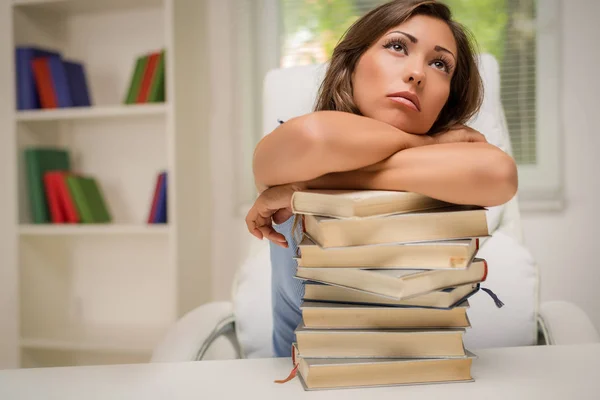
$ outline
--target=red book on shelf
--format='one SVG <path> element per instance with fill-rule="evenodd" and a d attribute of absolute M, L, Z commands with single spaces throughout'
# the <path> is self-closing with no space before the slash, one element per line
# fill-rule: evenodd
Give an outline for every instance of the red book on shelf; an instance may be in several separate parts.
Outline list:
<path fill-rule="evenodd" d="M 66 182 L 66 178 L 70 173 L 66 171 L 60 171 L 49 171 L 44 174 L 44 183 L 51 219 L 53 223 L 78 223 L 80 219 L 75 203 Z"/>
<path fill-rule="evenodd" d="M 151 208 L 147 221 L 149 224 L 153 222 L 155 218 L 157 207 L 160 190 L 164 176 L 162 173 L 157 176 L 156 183 L 153 198 Z"/>
<path fill-rule="evenodd" d="M 71 173 L 63 171 L 57 171 L 55 182 L 56 187 L 59 195 L 60 203 L 67 223 L 77 223 L 81 221 L 81 219 L 74 200 L 72 195 L 68 187 L 67 178 Z"/>
<path fill-rule="evenodd" d="M 38 57 L 31 61 L 35 84 L 40 100 L 41 108 L 58 108 L 58 103 L 57 96 L 55 92 L 50 68 L 48 58 L 46 57 Z"/>
<path fill-rule="evenodd" d="M 160 56 L 160 52 L 155 52 L 150 54 L 144 71 L 140 88 L 136 101 L 136 103 L 145 103 L 148 101 L 150 90 L 152 83 L 154 74 L 157 68 L 157 66 Z"/>
<path fill-rule="evenodd" d="M 65 223 L 65 216 L 62 209 L 60 202 L 60 196 L 57 184 L 57 172 L 51 171 L 53 172 L 46 172 L 43 177 L 45 193 L 49 211 L 50 217 L 52 223 Z"/>

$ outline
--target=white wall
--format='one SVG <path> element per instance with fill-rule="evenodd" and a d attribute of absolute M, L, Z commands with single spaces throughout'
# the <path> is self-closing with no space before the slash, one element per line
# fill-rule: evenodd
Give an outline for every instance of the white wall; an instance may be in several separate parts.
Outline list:
<path fill-rule="evenodd" d="M 523 224 L 526 243 L 540 266 L 542 301 L 558 299 L 569 300 L 580 306 L 592 319 L 596 327 L 600 330 L 600 294 L 597 289 L 600 282 L 600 259 L 599 255 L 600 219 L 600 131 L 596 118 L 600 109 L 600 54 L 597 50 L 600 28 L 596 19 L 600 13 L 600 0 L 570 0 L 562 2 L 562 36 L 561 91 L 564 177 L 565 193 L 565 209 L 559 212 L 532 214 L 523 214 Z"/>

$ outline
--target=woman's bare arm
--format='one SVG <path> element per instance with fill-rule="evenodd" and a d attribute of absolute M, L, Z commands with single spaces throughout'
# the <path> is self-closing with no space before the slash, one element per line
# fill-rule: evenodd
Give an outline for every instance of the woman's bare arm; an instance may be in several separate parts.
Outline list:
<path fill-rule="evenodd" d="M 399 190 L 415 192 L 446 201 L 459 204 L 472 204 L 484 206 L 493 206 L 503 204 L 510 200 L 517 191 L 518 183 L 516 164 L 511 157 L 495 146 L 485 143 L 446 143 L 407 149 L 396 153 L 387 159 L 373 165 L 352 171 L 328 174 L 307 182 L 308 188 L 371 189 L 384 190 Z"/>
<path fill-rule="evenodd" d="M 258 187 L 263 189 L 267 187 L 302 181 L 307 181 L 329 173 L 355 170 L 381 161 L 402 150 L 431 143 L 433 139 L 427 136 L 406 133 L 388 124 L 369 118 L 349 113 L 334 111 L 319 111 L 288 120 L 260 141 L 254 152 L 253 167 L 255 181 Z"/>

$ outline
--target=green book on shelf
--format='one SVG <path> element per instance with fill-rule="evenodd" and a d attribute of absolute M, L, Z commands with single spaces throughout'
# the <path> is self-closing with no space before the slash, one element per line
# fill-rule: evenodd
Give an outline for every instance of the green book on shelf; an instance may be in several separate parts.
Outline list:
<path fill-rule="evenodd" d="M 126 96 L 125 100 L 125 104 L 135 104 L 140 88 L 146 65 L 148 61 L 149 57 L 148 55 L 143 55 L 138 57 L 136 61 L 134 70 L 131 77 L 129 89 Z"/>
<path fill-rule="evenodd" d="M 154 75 L 152 81 L 149 92 L 148 98 L 148 102 L 165 102 L 165 51 L 163 50 L 160 54 Z"/>
<path fill-rule="evenodd" d="M 67 177 L 67 184 L 81 218 L 81 223 L 101 223 L 110 222 L 112 218 L 104 200 L 101 189 L 94 178 L 88 176 L 76 175 L 71 175 Z"/>
<path fill-rule="evenodd" d="M 46 198 L 43 177 L 45 172 L 54 170 L 66 171 L 70 171 L 70 157 L 68 151 L 59 148 L 49 147 L 32 147 L 24 149 L 24 157 L 26 172 L 26 178 L 30 208 L 33 223 L 39 224 L 51 222 L 47 199 Z"/>

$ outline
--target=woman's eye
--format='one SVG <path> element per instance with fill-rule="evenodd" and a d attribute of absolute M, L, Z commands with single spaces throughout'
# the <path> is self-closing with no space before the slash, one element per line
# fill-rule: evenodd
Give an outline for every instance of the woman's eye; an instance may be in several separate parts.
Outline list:
<path fill-rule="evenodd" d="M 438 61 L 440 60 L 433 62 L 434 67 L 440 70 L 446 71 L 448 69 L 446 65 L 443 61 Z"/>
<path fill-rule="evenodd" d="M 394 40 L 391 41 L 384 45 L 385 48 L 394 50 L 396 52 L 407 54 L 406 45 L 400 41 Z"/>

